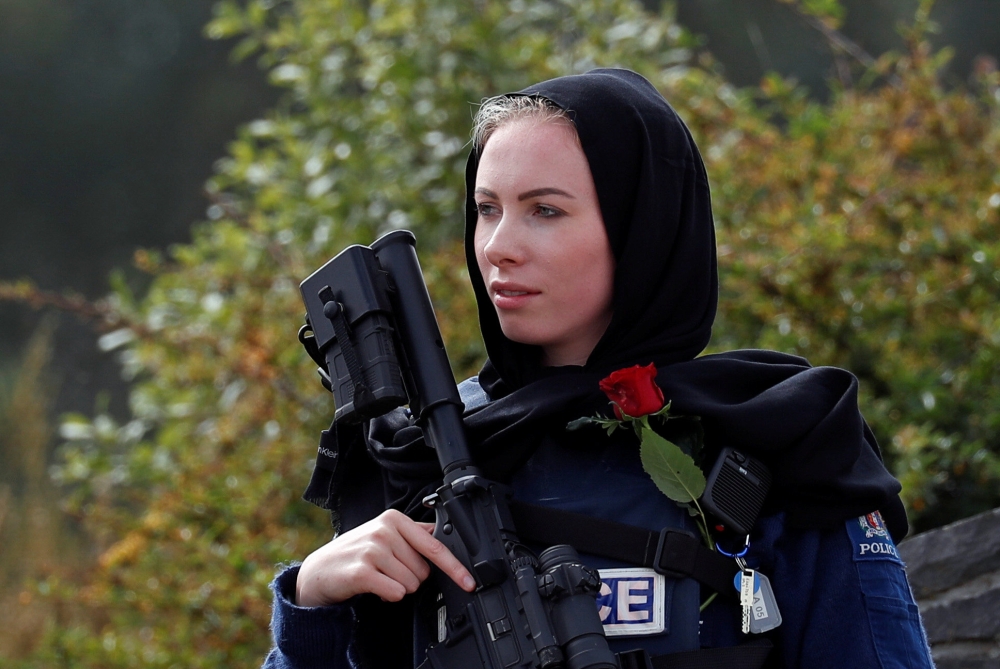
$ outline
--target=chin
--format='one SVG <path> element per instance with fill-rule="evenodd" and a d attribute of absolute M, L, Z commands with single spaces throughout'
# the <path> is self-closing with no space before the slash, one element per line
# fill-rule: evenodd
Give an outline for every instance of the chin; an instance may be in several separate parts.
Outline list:
<path fill-rule="evenodd" d="M 517 324 L 500 321 L 501 329 L 505 337 L 517 343 L 528 345 L 532 345 L 543 346 L 549 341 L 544 335 L 531 328 L 522 327 Z"/>

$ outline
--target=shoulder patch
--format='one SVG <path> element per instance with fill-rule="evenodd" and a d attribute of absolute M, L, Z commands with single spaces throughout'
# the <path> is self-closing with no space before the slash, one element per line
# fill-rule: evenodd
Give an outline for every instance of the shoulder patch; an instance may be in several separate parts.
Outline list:
<path fill-rule="evenodd" d="M 878 510 L 858 518 L 846 520 L 847 531 L 852 544 L 854 561 L 877 560 L 886 560 L 902 564 L 896 548 Z"/>

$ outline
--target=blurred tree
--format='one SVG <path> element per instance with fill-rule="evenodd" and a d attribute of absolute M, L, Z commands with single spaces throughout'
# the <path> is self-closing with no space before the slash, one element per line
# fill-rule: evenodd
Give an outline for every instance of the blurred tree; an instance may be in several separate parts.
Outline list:
<path fill-rule="evenodd" d="M 924 2 L 913 26 L 904 32 L 907 54 L 884 56 L 862 75 L 869 80 L 852 90 L 835 89 L 829 105 L 812 104 L 800 92 L 775 77 L 764 81 L 758 99 L 771 127 L 756 125 L 754 115 L 743 115 L 727 145 L 709 147 L 709 173 L 714 177 L 722 277 L 721 316 L 713 348 L 750 344 L 802 353 L 815 363 L 847 367 L 861 379 L 864 410 L 904 486 L 904 497 L 917 530 L 928 529 L 999 504 L 1000 476 L 1000 262 L 1000 101 L 996 69 L 983 69 L 975 91 L 944 90 L 937 77 L 950 53 L 931 53 L 927 43 L 929 3 Z"/>
<path fill-rule="evenodd" d="M 301 557 L 327 538 L 321 513 L 296 500 L 311 471 L 312 443 L 333 412 L 294 336 L 303 312 L 294 285 L 341 247 L 405 225 L 417 231 L 427 274 L 458 376 L 474 370 L 483 356 L 459 247 L 465 138 L 475 100 L 549 77 L 607 64 L 631 67 L 653 80 L 691 126 L 705 155 L 715 192 L 723 303 L 713 348 L 764 346 L 803 353 L 818 364 L 846 365 L 862 378 L 864 407 L 906 485 L 912 516 L 923 527 L 999 502 L 1000 405 L 995 367 L 1000 339 L 1000 213 L 998 74 L 984 70 L 974 91 L 942 89 L 936 76 L 946 55 L 929 53 L 926 3 L 907 35 L 907 49 L 858 72 L 856 88 L 835 87 L 829 103 L 810 103 L 798 88 L 774 76 L 755 89 L 736 89 L 725 82 L 668 14 L 656 18 L 626 0 L 417 1 L 227 0 L 207 29 L 212 37 L 243 36 L 238 55 L 257 54 L 286 95 L 272 114 L 243 128 L 209 186 L 214 202 L 191 244 L 175 247 L 168 258 L 140 252 L 136 263 L 155 277 L 149 294 L 138 302 L 122 287 L 90 313 L 108 328 L 101 346 L 120 351 L 133 382 L 130 422 L 117 425 L 109 416 L 73 417 L 61 428 L 66 444 L 56 477 L 67 487 L 67 508 L 85 522 L 102 548 L 100 559 L 85 580 L 45 580 L 59 598 L 90 608 L 90 620 L 54 627 L 33 661 L 78 667 L 257 665 L 266 651 L 270 580 L 275 564 Z M 5 285 L 0 292 L 30 300 L 46 300 L 32 285 Z M 837 28 L 830 2 L 810 2 L 803 8 Z"/>
<path fill-rule="evenodd" d="M 55 611 L 53 602 L 41 600 L 24 591 L 23 584 L 43 570 L 59 564 L 70 567 L 83 560 L 85 550 L 66 530 L 58 505 L 47 503 L 59 494 L 47 473 L 46 445 L 51 440 L 53 429 L 49 416 L 53 382 L 50 370 L 55 314 L 46 314 L 31 340 L 21 368 L 14 374 L 0 376 L 0 461 L 7 463 L 0 471 L 0 564 L 0 649 L 23 653 L 37 644 L 43 634 L 46 620 L 51 619 Z"/>
<path fill-rule="evenodd" d="M 474 370 L 483 357 L 472 305 L 455 241 L 461 226 L 463 152 L 474 102 L 487 95 L 601 64 L 623 64 L 660 78 L 685 78 L 692 41 L 668 18 L 652 17 L 625 0 L 490 2 L 369 2 L 222 2 L 207 32 L 214 38 L 244 35 L 236 55 L 259 54 L 274 83 L 289 91 L 273 113 L 244 127 L 210 185 L 209 221 L 195 228 L 192 244 L 175 247 L 167 260 L 152 252 L 137 254 L 137 264 L 155 276 L 148 296 L 137 302 L 123 285 L 92 314 L 109 329 L 100 342 L 108 351 L 121 347 L 125 372 L 135 381 L 131 395 L 132 420 L 121 426 L 108 415 L 70 418 L 61 429 L 67 444 L 56 476 L 68 489 L 67 508 L 90 528 L 102 553 L 85 581 L 46 581 L 59 598 L 89 607 L 91 620 L 55 627 L 33 660 L 79 667 L 256 665 L 266 652 L 270 599 L 266 586 L 277 563 L 301 557 L 329 537 L 322 513 L 295 500 L 309 478 L 315 438 L 333 411 L 294 335 L 303 316 L 295 284 L 341 247 L 405 225 L 419 232 L 428 280 L 449 317 L 442 316 L 457 372 Z M 46 300 L 28 284 L 6 286 L 9 295 Z"/>
<path fill-rule="evenodd" d="M 94 299 L 108 291 L 108 272 L 127 264 L 136 247 L 188 241 L 191 220 L 204 216 L 206 201 L 201 188 L 238 124 L 252 119 L 274 104 L 276 92 L 253 62 L 235 68 L 228 60 L 231 43 L 203 39 L 202 28 L 211 17 L 214 0 L 2 0 L 0 8 L 0 280 L 26 276 L 46 287 L 68 287 Z M 60 361 L 49 373 L 59 379 L 50 407 L 53 412 L 94 410 L 96 395 L 108 396 L 110 411 L 120 417 L 127 415 L 127 390 L 114 361 L 96 349 L 94 335 L 71 318 L 60 319 L 53 340 Z M 0 303 L 0 370 L 18 367 L 38 321 L 37 313 Z M 146 276 L 124 268 L 133 286 L 144 287 Z"/>

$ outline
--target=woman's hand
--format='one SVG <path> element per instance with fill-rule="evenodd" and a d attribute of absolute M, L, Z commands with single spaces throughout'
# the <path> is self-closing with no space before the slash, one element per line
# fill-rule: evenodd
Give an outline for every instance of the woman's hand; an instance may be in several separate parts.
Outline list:
<path fill-rule="evenodd" d="M 399 601 L 407 594 L 415 592 L 430 573 L 428 559 L 464 589 L 471 592 L 476 586 L 472 576 L 444 544 L 432 536 L 433 523 L 418 523 L 396 510 L 387 510 L 376 518 L 337 537 L 308 556 L 301 565 L 296 584 L 296 604 L 305 607 L 321 606 L 342 602 L 357 594 L 372 593 L 387 601 Z"/>

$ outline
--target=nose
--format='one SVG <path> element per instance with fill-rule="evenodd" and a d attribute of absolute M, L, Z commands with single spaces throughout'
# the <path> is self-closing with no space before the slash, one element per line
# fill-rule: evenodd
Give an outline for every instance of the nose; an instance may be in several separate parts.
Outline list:
<path fill-rule="evenodd" d="M 518 230 L 517 222 L 504 212 L 497 224 L 491 230 L 487 231 L 488 237 L 483 248 L 484 256 L 490 264 L 496 267 L 500 267 L 520 264 L 524 262 L 526 249 L 522 231 Z"/>

